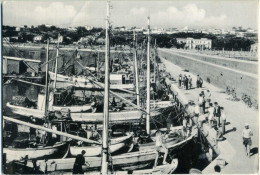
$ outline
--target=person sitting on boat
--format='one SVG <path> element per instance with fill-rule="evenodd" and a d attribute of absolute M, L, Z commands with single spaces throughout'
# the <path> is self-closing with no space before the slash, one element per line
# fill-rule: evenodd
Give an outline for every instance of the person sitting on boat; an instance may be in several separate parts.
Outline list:
<path fill-rule="evenodd" d="M 92 126 L 92 131 L 90 139 L 93 140 L 97 140 L 101 139 L 101 136 L 98 132 L 96 128 L 95 130 Z"/>
<path fill-rule="evenodd" d="M 96 98 L 94 97 L 92 102 L 91 105 L 92 109 L 92 113 L 95 113 L 97 108 Z"/>
<path fill-rule="evenodd" d="M 114 96 L 111 104 L 112 107 L 116 107 L 117 105 L 116 100 L 115 102 L 115 98 Z"/>
<path fill-rule="evenodd" d="M 126 105 L 122 100 L 120 101 L 121 105 L 120 110 L 125 110 Z"/>
<path fill-rule="evenodd" d="M 163 142 L 163 136 L 161 132 L 161 131 L 158 130 L 156 133 L 156 141 L 155 145 L 156 147 L 156 151 L 158 152 L 155 160 L 154 167 L 158 166 L 157 165 L 158 160 L 159 156 L 160 153 L 164 153 L 163 164 L 167 164 L 166 159 L 168 154 L 168 150 L 164 143 Z"/>
<path fill-rule="evenodd" d="M 85 150 L 82 150 L 81 154 L 78 154 L 76 157 L 73 168 L 73 174 L 84 174 L 82 167 L 82 166 L 86 164 L 84 156 L 86 152 Z"/>
<path fill-rule="evenodd" d="M 41 143 L 45 144 L 46 142 L 46 138 L 47 134 L 46 131 L 42 130 L 41 133 Z M 48 123 L 46 120 L 43 125 L 43 127 L 48 128 Z"/>
<path fill-rule="evenodd" d="M 32 139 L 36 138 L 36 129 L 31 127 L 30 126 L 29 140 L 34 140 Z M 32 124 L 36 124 L 36 119 L 32 116 L 30 116 L 30 119 Z"/>

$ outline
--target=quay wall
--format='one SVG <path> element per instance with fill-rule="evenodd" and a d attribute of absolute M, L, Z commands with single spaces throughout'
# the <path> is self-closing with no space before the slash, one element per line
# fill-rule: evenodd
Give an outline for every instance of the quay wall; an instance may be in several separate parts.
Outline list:
<path fill-rule="evenodd" d="M 216 64 L 212 65 L 212 63 L 210 64 L 206 64 L 209 62 L 199 60 L 197 61 L 196 57 L 192 60 L 188 58 L 180 53 L 168 52 L 164 50 L 158 48 L 158 52 L 159 56 L 165 58 L 170 61 L 193 73 L 198 74 L 202 77 L 204 81 L 207 81 L 207 79 L 214 85 L 221 88 L 225 90 L 227 86 L 234 88 L 236 88 L 236 92 L 238 97 L 241 97 L 244 92 L 246 94 L 257 100 L 258 92 L 258 83 L 257 74 L 248 74 L 245 72 L 234 71 L 230 69 L 225 69 L 225 67 L 221 66 L 215 66 Z M 188 56 L 194 58 L 193 55 L 192 56 Z M 177 76 L 179 75 L 175 75 L 175 79 Z M 192 85 L 195 86 L 197 85 Z"/>
<path fill-rule="evenodd" d="M 175 51 L 183 55 L 187 56 L 191 56 L 196 59 L 212 63 L 223 66 L 239 70 L 256 74 L 258 73 L 258 65 L 256 61 L 247 61 L 238 59 L 221 57 L 219 56 L 215 56 L 199 54 L 186 52 L 181 52 Z"/>

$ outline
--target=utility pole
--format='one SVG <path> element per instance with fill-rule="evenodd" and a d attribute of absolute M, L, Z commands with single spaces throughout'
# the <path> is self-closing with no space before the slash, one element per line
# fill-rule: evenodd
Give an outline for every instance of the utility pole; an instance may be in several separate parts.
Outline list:
<path fill-rule="evenodd" d="M 47 62 L 46 67 L 46 77 L 45 82 L 46 80 L 45 85 L 46 83 L 45 88 L 45 118 L 48 114 L 48 99 L 49 101 L 48 94 L 48 87 L 49 89 L 48 84 L 48 76 L 49 62 L 48 64 L 49 58 L 49 39 L 47 39 L 47 45 L 46 49 L 47 47 L 46 54 L 46 64 Z"/>
<path fill-rule="evenodd" d="M 59 42 L 60 34 L 58 34 L 57 47 L 56 57 L 55 62 L 55 72 L 54 87 L 54 91 L 56 88 L 57 77 L 58 67 L 58 63 L 59 49 Z"/>
<path fill-rule="evenodd" d="M 135 76 L 136 92 L 137 102 L 137 106 L 141 107 L 140 106 L 140 101 L 139 86 L 139 74 L 138 67 L 137 52 L 137 38 L 135 34 L 135 30 L 133 34 L 133 38 L 134 54 L 135 70 Z"/>
<path fill-rule="evenodd" d="M 102 146 L 102 161 L 101 174 L 103 175 L 107 175 L 108 173 L 108 133 L 109 115 L 109 71 L 110 55 L 109 31 L 110 23 L 109 25 L 110 15 L 110 3 L 108 0 L 107 4 L 107 8 L 106 27 L 106 41 L 105 48 L 106 46 L 105 55 L 105 84 L 104 91 L 105 89 L 104 100 L 104 114 L 103 129 L 103 133 L 102 137 L 103 141 Z"/>
<path fill-rule="evenodd" d="M 147 51 L 147 103 L 146 101 L 147 105 L 147 109 L 145 110 L 147 110 L 146 123 L 146 130 L 147 134 L 150 134 L 150 17 L 148 17 L 148 34 Z"/>

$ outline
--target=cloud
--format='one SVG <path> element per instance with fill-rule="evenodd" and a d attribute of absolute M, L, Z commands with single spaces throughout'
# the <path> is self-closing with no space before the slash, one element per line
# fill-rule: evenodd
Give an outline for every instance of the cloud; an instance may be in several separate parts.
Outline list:
<path fill-rule="evenodd" d="M 173 6 L 168 7 L 165 11 L 159 11 L 155 13 L 151 14 L 151 20 L 162 23 L 160 24 L 164 26 L 167 22 L 169 25 L 178 26 L 187 26 L 192 25 L 190 26 L 198 25 L 196 26 L 210 25 L 214 25 L 218 26 L 219 24 L 224 23 L 226 19 L 226 15 L 222 14 L 217 16 L 208 16 L 206 10 L 198 7 L 197 5 L 193 4 L 189 4 L 179 9 Z"/>
<path fill-rule="evenodd" d="M 61 2 L 52 2 L 49 6 L 45 7 L 39 6 L 35 7 L 34 11 L 32 13 L 37 16 L 33 16 L 39 18 L 37 19 L 41 19 L 41 17 L 44 17 L 44 23 L 50 24 L 61 23 L 67 23 L 72 20 L 75 16 L 77 12 L 75 8 L 71 5 L 66 5 Z"/>
<path fill-rule="evenodd" d="M 4 4 L 3 19 L 4 24 L 7 25 L 12 24 L 21 25 L 25 24 L 30 25 L 48 24 L 62 26 L 69 26 L 86 25 L 89 18 L 91 14 L 87 13 L 90 8 L 90 2 L 77 2 L 68 4 L 61 2 L 46 2 L 38 3 L 29 1 L 31 2 L 8 2 Z M 79 8 L 74 7 L 78 4 Z M 20 8 L 25 7 L 27 8 Z"/>
<path fill-rule="evenodd" d="M 131 14 L 134 15 L 142 15 L 147 11 L 146 8 L 142 7 L 140 8 L 132 8 L 130 11 Z"/>

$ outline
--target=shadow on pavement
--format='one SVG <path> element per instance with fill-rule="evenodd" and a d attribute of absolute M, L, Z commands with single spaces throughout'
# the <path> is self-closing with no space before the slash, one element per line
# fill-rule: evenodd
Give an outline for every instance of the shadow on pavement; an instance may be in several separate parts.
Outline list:
<path fill-rule="evenodd" d="M 254 154 L 258 154 L 258 147 L 255 147 L 250 150 L 251 156 L 256 155 Z"/>

